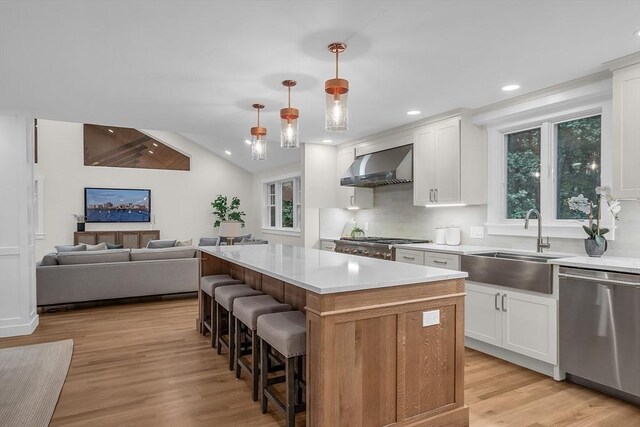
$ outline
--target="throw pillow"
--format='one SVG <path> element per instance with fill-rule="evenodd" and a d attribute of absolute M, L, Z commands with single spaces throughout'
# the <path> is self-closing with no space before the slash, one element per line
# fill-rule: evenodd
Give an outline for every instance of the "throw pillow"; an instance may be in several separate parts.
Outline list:
<path fill-rule="evenodd" d="M 176 240 L 174 247 L 188 246 L 192 246 L 193 244 L 193 240 L 191 239 L 187 240 L 181 241 L 180 240 Z"/>
<path fill-rule="evenodd" d="M 94 245 L 86 245 L 86 250 L 88 251 L 107 250 L 108 248 L 106 244 L 107 243 L 102 242 L 101 243 Z"/>
<path fill-rule="evenodd" d="M 43 258 L 40 264 L 40 266 L 47 266 L 58 265 L 57 253 L 51 252 L 53 253 L 46 254 Z"/>
<path fill-rule="evenodd" d="M 198 245 L 199 246 L 219 246 L 220 244 L 220 239 L 219 237 L 215 237 L 211 238 L 203 237 L 205 238 L 200 238 Z"/>
<path fill-rule="evenodd" d="M 116 244 L 106 243 L 107 249 L 111 250 L 112 249 L 123 249 L 123 245 L 121 244 Z"/>
<path fill-rule="evenodd" d="M 58 253 L 65 252 L 72 252 L 85 251 L 86 249 L 86 244 L 81 244 L 77 245 L 65 245 L 55 246 L 56 249 Z"/>
<path fill-rule="evenodd" d="M 152 240 L 148 242 L 147 247 L 149 249 L 169 248 L 174 246 L 176 242 L 176 240 Z"/>

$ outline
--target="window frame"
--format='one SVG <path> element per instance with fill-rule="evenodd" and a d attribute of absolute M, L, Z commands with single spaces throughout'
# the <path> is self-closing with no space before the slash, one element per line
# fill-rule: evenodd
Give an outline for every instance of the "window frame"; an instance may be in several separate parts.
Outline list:
<path fill-rule="evenodd" d="M 293 235 L 300 235 L 302 227 L 300 223 L 302 206 L 302 189 L 301 174 L 298 172 L 269 179 L 262 182 L 262 230 L 267 233 Z M 282 184 L 293 180 L 293 227 L 282 227 Z M 269 222 L 270 218 L 270 209 L 273 205 L 270 204 L 270 197 L 269 186 L 275 184 L 275 207 L 276 217 L 275 226 L 271 226 Z"/>
<path fill-rule="evenodd" d="M 537 223 L 525 231 L 522 219 L 507 219 L 507 164 L 506 159 L 508 134 L 536 128 L 541 128 L 540 208 L 543 219 L 543 235 L 552 237 L 585 239 L 585 234 L 581 226 L 589 220 L 567 219 L 557 219 L 557 178 L 556 174 L 557 153 L 556 126 L 561 123 L 597 115 L 601 117 L 600 185 L 612 186 L 612 130 L 611 101 L 607 101 L 535 115 L 521 114 L 519 121 L 502 122 L 497 126 L 487 129 L 489 141 L 489 163 L 487 221 L 486 225 L 488 235 L 533 236 L 537 235 Z M 604 211 L 603 216 L 603 226 L 611 229 L 609 240 L 615 239 L 613 218 Z"/>

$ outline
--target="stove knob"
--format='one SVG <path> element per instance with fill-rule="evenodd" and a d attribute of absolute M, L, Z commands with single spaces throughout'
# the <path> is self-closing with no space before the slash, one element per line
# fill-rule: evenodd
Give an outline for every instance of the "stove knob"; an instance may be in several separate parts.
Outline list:
<path fill-rule="evenodd" d="M 384 254 L 384 259 L 389 260 L 391 259 L 391 254 L 387 253 Z"/>
<path fill-rule="evenodd" d="M 354 249 L 350 252 L 353 254 L 358 254 L 358 249 Z"/>
<path fill-rule="evenodd" d="M 363 255 L 368 256 L 370 255 L 370 251 L 369 250 L 365 250 L 361 253 L 363 253 Z"/>

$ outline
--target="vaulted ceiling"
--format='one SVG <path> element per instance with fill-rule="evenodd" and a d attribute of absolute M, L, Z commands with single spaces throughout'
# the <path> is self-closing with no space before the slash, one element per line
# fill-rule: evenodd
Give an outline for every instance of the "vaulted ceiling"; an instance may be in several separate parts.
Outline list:
<path fill-rule="evenodd" d="M 301 109 L 300 131 L 303 142 L 321 143 L 328 138 L 336 144 L 412 121 L 418 118 L 461 107 L 474 108 L 603 70 L 602 63 L 640 50 L 640 38 L 633 33 L 640 28 L 640 0 L 472 1 L 162 1 L 4 1 L 0 2 L 0 109 L 27 111 L 41 118 L 179 132 L 253 173 L 298 160 L 299 152 L 279 149 L 279 109 L 285 105 L 287 95 L 280 81 L 292 78 L 299 81 L 292 94 L 292 105 Z M 350 80 L 350 130 L 342 133 L 325 132 L 323 82 L 333 75 L 333 57 L 325 48 L 332 41 L 347 41 L 348 49 L 341 57 L 341 76 Z M 266 162 L 251 161 L 245 140 L 255 122 L 254 101 L 267 104 L 263 120 L 269 131 L 270 155 Z M 499 89 L 510 82 L 522 85 L 519 91 L 506 93 Z M 421 110 L 422 116 L 406 116 L 407 110 Z"/>

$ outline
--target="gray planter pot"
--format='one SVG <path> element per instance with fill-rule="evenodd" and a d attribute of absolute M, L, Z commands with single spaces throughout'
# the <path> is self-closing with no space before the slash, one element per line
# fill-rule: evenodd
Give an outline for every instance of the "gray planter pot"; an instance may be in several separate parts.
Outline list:
<path fill-rule="evenodd" d="M 585 250 L 587 254 L 591 257 L 601 257 L 607 249 L 607 241 L 605 240 L 604 244 L 600 245 L 595 239 L 585 239 Z"/>

